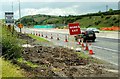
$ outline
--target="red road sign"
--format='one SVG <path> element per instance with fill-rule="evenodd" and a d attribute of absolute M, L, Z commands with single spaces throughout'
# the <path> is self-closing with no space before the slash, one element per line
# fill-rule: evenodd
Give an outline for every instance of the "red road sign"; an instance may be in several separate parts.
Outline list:
<path fill-rule="evenodd" d="M 69 25 L 69 29 L 70 35 L 74 35 L 81 34 L 81 32 L 80 28 L 79 23 L 69 23 L 68 27 Z"/>

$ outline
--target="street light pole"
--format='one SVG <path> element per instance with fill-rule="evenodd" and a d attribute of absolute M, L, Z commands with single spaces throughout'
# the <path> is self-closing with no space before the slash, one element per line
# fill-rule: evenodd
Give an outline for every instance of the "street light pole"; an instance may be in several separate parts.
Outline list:
<path fill-rule="evenodd" d="M 13 22 L 12 31 L 12 35 L 13 37 L 14 29 L 14 17 L 13 6 L 13 1 L 12 4 L 12 10 L 13 14 L 13 18 L 12 22 L 13 20 L 12 24 Z"/>
<path fill-rule="evenodd" d="M 118 27 L 120 27 L 120 14 L 119 12 L 118 19 Z M 118 3 L 118 10 L 120 10 L 120 0 Z"/>
<path fill-rule="evenodd" d="M 106 5 L 106 13 L 108 10 L 108 5 Z"/>
<path fill-rule="evenodd" d="M 20 25 L 21 23 L 21 9 L 20 4 L 20 0 L 19 1 L 19 13 Z M 20 34 L 21 32 L 21 27 L 20 29 Z"/>

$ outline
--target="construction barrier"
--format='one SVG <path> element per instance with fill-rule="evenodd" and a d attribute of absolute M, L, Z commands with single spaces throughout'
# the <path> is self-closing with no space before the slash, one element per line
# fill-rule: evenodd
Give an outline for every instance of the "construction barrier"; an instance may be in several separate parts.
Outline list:
<path fill-rule="evenodd" d="M 93 55 L 94 53 L 92 49 L 92 44 L 90 43 L 89 45 L 87 41 L 86 40 L 86 44 L 85 46 L 83 40 L 85 39 L 81 38 L 79 39 L 78 40 L 78 44 L 81 45 L 81 49 L 85 50 L 83 51 L 88 51 L 90 55 Z M 43 38 L 43 33 L 37 32 L 31 32 L 31 34 L 38 36 L 42 36 Z M 68 42 L 68 37 L 69 36 L 65 35 L 65 40 L 63 41 Z M 59 34 L 57 34 L 57 40 L 60 40 Z M 49 38 L 53 39 L 53 36 L 51 32 L 51 37 Z M 45 38 L 48 38 L 47 33 Z M 25 32 L 22 33 L 29 33 L 27 32 L 23 31 Z"/>
<path fill-rule="evenodd" d="M 113 31 L 119 31 L 120 29 L 120 27 L 116 26 L 111 26 L 113 27 L 104 27 L 100 28 L 100 30 L 104 30 Z"/>

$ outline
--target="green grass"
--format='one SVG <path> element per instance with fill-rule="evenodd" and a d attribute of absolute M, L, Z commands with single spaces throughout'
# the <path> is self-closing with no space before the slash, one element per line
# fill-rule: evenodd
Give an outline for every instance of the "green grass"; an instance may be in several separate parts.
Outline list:
<path fill-rule="evenodd" d="M 22 58 L 18 58 L 17 61 L 21 63 L 24 63 L 29 66 L 34 68 L 37 67 L 39 66 L 36 64 L 31 63 L 33 62 L 26 61 Z"/>
<path fill-rule="evenodd" d="M 1 58 L 0 57 L 0 61 L 2 62 L 2 77 L 26 77 L 23 75 L 23 71 L 21 70 L 20 69 L 17 65 L 13 65 L 10 61 L 7 61 Z M 1 66 L 1 65 L 0 64 L 0 66 Z"/>
<path fill-rule="evenodd" d="M 92 62 L 90 63 L 94 63 L 103 64 L 107 62 L 94 58 L 93 58 L 87 54 L 85 54 L 81 52 L 75 52 L 78 56 L 79 57 L 84 59 L 88 59 Z"/>
<path fill-rule="evenodd" d="M 79 56 L 78 57 L 86 59 L 90 57 L 88 55 L 81 52 L 77 52 L 75 53 Z"/>
<path fill-rule="evenodd" d="M 44 42 L 49 42 L 49 41 L 45 39 L 38 36 L 37 36 L 30 34 L 29 35 L 29 36 L 39 41 Z"/>

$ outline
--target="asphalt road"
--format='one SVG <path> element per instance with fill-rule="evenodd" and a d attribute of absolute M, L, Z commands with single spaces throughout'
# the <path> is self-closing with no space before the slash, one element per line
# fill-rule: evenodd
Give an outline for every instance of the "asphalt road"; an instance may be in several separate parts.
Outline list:
<path fill-rule="evenodd" d="M 117 68 L 118 64 L 118 54 L 119 50 L 118 47 L 120 43 L 118 43 L 118 39 L 110 38 L 100 37 L 100 34 L 96 39 L 96 41 L 94 42 L 92 42 L 92 47 L 93 51 L 95 54 L 93 55 L 92 56 L 100 59 L 110 63 L 116 66 Z M 60 31 L 62 30 L 50 29 L 41 29 L 43 30 L 39 29 L 33 29 L 25 28 L 21 30 L 23 31 L 21 32 L 30 33 L 38 33 L 43 34 L 43 37 L 47 37 L 46 36 L 49 38 L 46 38 L 55 44 L 60 46 L 67 47 L 73 49 L 75 49 L 80 48 L 82 52 L 84 50 L 82 50 L 80 45 L 77 45 L 77 42 L 74 41 L 74 37 L 69 35 L 68 30 Z M 65 38 L 67 35 L 68 42 L 65 42 Z M 53 39 L 50 39 L 51 35 L 52 34 Z M 88 54 L 88 52 L 83 52 L 86 54 Z M 20 29 L 16 28 L 17 31 L 20 31 L 18 30 Z M 57 40 L 58 37 L 60 40 Z M 87 42 L 90 43 L 91 43 L 91 42 Z"/>

